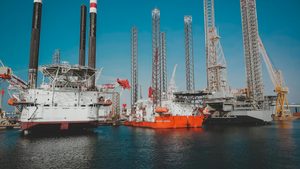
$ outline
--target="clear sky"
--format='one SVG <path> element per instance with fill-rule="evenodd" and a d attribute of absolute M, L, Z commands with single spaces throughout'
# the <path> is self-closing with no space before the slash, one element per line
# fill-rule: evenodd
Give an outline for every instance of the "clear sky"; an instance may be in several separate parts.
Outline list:
<path fill-rule="evenodd" d="M 183 19 L 184 15 L 192 15 L 193 19 L 194 50 L 195 64 L 195 80 L 197 89 L 204 89 L 206 84 L 204 40 L 204 29 L 203 0 L 98 0 L 97 41 L 97 68 L 104 67 L 102 76 L 99 83 L 111 83 L 117 78 L 130 78 L 130 30 L 133 25 L 137 26 L 139 33 L 138 37 L 139 77 L 143 90 L 143 96 L 146 96 L 147 90 L 151 82 L 151 10 L 156 7 L 161 10 L 161 31 L 166 31 L 167 41 L 167 59 L 168 77 L 170 77 L 173 67 L 177 62 L 178 66 L 176 80 L 179 89 L 185 89 L 184 50 L 184 40 Z M 299 75 L 300 55 L 300 18 L 300 0 L 294 0 L 272 0 L 257 0 L 257 6 L 259 29 L 260 35 L 274 65 L 283 71 L 284 76 L 290 91 L 289 97 L 290 103 L 300 103 Z M 42 23 L 39 64 L 51 64 L 53 51 L 58 48 L 61 50 L 61 58 L 73 64 L 78 64 L 80 4 L 89 4 L 89 0 L 43 0 Z M 27 69 L 29 61 L 29 51 L 31 31 L 33 0 L 2 0 L 0 7 L 0 59 L 8 66 L 13 68 L 15 74 L 27 80 Z M 239 0 L 215 0 L 216 24 L 222 37 L 221 41 L 228 66 L 228 78 L 231 88 L 238 88 L 245 87 L 245 71 L 242 40 L 242 32 Z M 266 94 L 272 94 L 273 87 L 264 65 L 263 70 Z M 129 102 L 128 91 L 123 94 L 122 102 Z"/>

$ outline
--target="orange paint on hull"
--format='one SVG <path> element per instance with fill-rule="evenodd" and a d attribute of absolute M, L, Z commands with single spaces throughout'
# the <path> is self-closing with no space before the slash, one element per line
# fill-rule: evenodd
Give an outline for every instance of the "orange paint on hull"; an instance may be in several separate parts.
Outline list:
<path fill-rule="evenodd" d="M 158 128 L 156 129 L 162 128 L 160 129 L 169 128 L 195 128 L 202 127 L 203 119 L 204 121 L 204 116 L 158 116 L 160 117 L 155 117 L 155 121 L 153 122 L 141 121 L 143 122 L 128 121 L 124 123 L 124 125 L 129 126 L 137 127 L 154 128 Z"/>

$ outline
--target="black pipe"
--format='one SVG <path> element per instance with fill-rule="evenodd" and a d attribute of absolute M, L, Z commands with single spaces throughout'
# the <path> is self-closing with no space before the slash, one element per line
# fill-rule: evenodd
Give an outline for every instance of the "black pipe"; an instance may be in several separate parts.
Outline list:
<path fill-rule="evenodd" d="M 80 40 L 79 57 L 79 65 L 84 66 L 85 66 L 85 59 L 86 43 L 86 23 L 87 9 L 85 5 L 83 5 L 81 6 L 80 27 Z"/>
<path fill-rule="evenodd" d="M 90 0 L 90 24 L 89 41 L 89 51 L 88 62 L 88 66 L 93 69 L 97 68 L 96 67 L 96 30 L 97 12 L 97 1 L 95 0 Z M 96 88 L 95 87 L 95 76 L 92 76 L 89 85 L 89 87 L 92 89 Z"/>
<path fill-rule="evenodd" d="M 42 6 L 42 0 L 34 0 L 33 14 L 32 21 L 31 44 L 30 42 L 30 53 L 29 72 L 29 87 L 32 88 L 36 88 L 37 84 L 37 80 L 38 64 L 39 55 L 40 35 L 41 26 Z"/>

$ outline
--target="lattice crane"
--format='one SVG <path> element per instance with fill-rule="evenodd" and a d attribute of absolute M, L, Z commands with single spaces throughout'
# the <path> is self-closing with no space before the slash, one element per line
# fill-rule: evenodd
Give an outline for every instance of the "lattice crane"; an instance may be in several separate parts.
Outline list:
<path fill-rule="evenodd" d="M 273 91 L 277 93 L 276 106 L 276 112 L 275 116 L 278 117 L 284 117 L 289 114 L 288 100 L 287 97 L 289 90 L 285 83 L 283 76 L 281 71 L 275 68 L 274 67 L 270 60 L 270 59 L 264 46 L 260 37 L 258 37 L 259 50 L 265 63 L 270 77 L 275 89 Z"/>

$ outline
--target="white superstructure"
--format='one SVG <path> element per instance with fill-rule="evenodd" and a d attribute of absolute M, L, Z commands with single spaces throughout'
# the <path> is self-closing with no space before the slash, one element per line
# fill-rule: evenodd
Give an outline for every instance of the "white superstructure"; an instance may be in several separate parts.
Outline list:
<path fill-rule="evenodd" d="M 78 65 L 72 66 L 65 62 L 62 64 L 43 66 L 39 69 L 43 74 L 43 80 L 42 84 L 39 88 L 26 90 L 21 94 L 19 98 L 16 98 L 16 105 L 22 105 L 21 116 L 20 120 L 22 129 L 25 130 L 48 124 L 59 124 L 61 129 L 67 129 L 74 124 L 78 125 L 82 124 L 88 127 L 95 125 L 98 120 L 99 112 L 103 112 L 100 109 L 101 106 L 110 106 L 112 101 L 105 100 L 103 94 L 97 90 L 87 90 L 88 80 L 96 74 L 96 70 Z"/>

